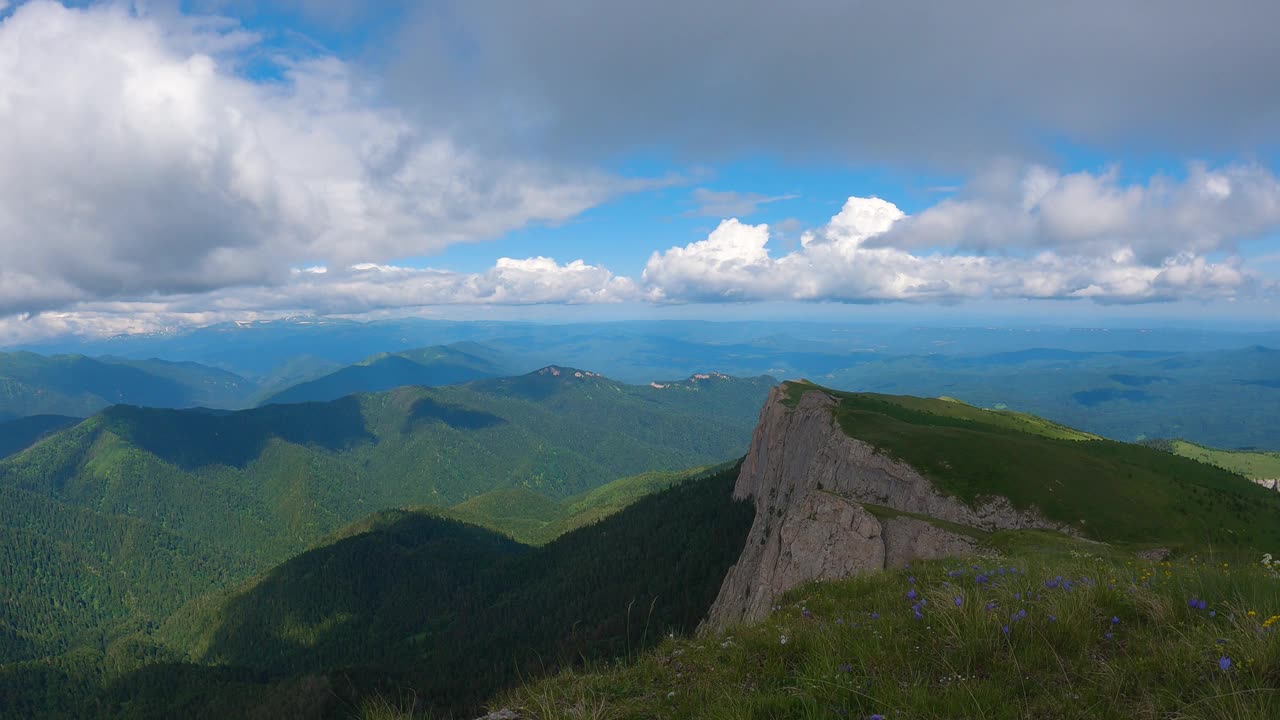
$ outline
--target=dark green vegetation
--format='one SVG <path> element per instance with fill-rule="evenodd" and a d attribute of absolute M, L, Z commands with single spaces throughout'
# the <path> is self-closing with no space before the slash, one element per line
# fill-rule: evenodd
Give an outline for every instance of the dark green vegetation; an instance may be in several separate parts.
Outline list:
<path fill-rule="evenodd" d="M 136 360 L 111 357 L 91 358 L 80 355 L 43 356 L 28 352 L 0 353 L 0 420 L 33 415 L 51 414 L 85 417 L 111 404 L 123 403 L 172 408 L 203 406 L 231 407 L 243 404 L 254 390 L 253 384 L 234 374 L 189 362 L 174 363 L 157 360 Z"/>
<path fill-rule="evenodd" d="M 522 489 L 561 509 L 544 524 L 526 526 L 493 517 L 487 524 L 519 537 L 544 541 L 620 505 L 605 501 L 582 506 L 599 514 L 576 517 L 578 496 L 615 479 L 658 468 L 670 470 L 714 462 L 743 453 L 759 406 L 773 381 L 720 378 L 677 384 L 663 390 L 626 385 L 560 368 L 520 379 L 435 389 L 410 388 L 319 403 L 277 405 L 237 412 L 113 407 L 0 462 L 0 488 L 65 513 L 12 511 L 5 521 L 29 532 L 21 551 L 6 556 L 0 576 L 22 578 L 22 601 L 0 604 L 0 628 L 15 628 L 40 617 L 39 643 L 29 639 L 30 629 L 0 633 L 0 655 L 11 660 L 37 657 L 93 638 L 97 647 L 163 618 L 167 611 L 208 590 L 239 581 L 303 551 L 357 519 L 385 508 L 454 505 L 496 490 Z M 167 554 L 167 565 L 188 576 L 177 585 L 155 577 L 148 563 Z M 78 523 L 85 535 L 66 540 L 56 529 L 72 515 L 94 518 Z M 163 606 L 123 593 L 135 579 L 147 585 L 133 593 L 159 593 Z M 484 522 L 483 501 L 476 501 L 467 517 Z M 45 543 L 32 552 L 49 559 L 31 563 L 25 548 L 35 542 Z M 132 551 L 102 553 L 127 540 Z M 86 588 L 83 602 L 66 588 Z M 104 569 L 104 556 L 116 563 Z"/>
<path fill-rule="evenodd" d="M 772 382 L 769 378 L 712 380 L 677 384 L 665 389 L 624 385 L 599 377 L 575 377 L 575 371 L 557 369 L 518 378 L 442 388 L 402 388 L 386 393 L 347 397 L 332 402 L 271 406 L 238 412 L 182 411 L 116 406 L 0 463 L 0 483 L 102 511 L 134 516 L 272 560 L 281 558 L 360 516 L 387 507 L 455 504 L 492 490 L 521 486 L 558 499 L 593 489 L 613 479 L 652 469 L 674 470 L 734 456 L 744 450 L 759 406 Z"/>
<path fill-rule="evenodd" d="M 453 346 L 437 346 L 393 353 L 382 353 L 315 379 L 295 385 L 268 397 L 262 404 L 333 400 L 350 394 L 384 391 L 408 385 L 433 386 L 456 384 L 505 374 L 498 354 L 476 343 L 459 343 Z"/>
<path fill-rule="evenodd" d="M 507 535 L 520 542 L 535 545 L 542 545 L 566 533 L 598 521 L 627 507 L 641 498 L 694 478 L 724 471 L 729 465 L 721 465 L 713 468 L 696 468 L 685 471 L 667 472 L 655 471 L 617 480 L 584 493 L 557 501 L 523 487 L 502 488 L 476 497 L 440 512 L 454 519 L 488 528 Z"/>
<path fill-rule="evenodd" d="M 1264 549 L 1280 547 L 1280 494 L 1265 490 L 1228 471 L 1144 446 L 1099 439 L 1041 419 L 1006 411 L 983 410 L 951 400 L 826 391 L 840 399 L 834 414 L 848 435 L 865 441 L 914 466 L 937 483 L 939 487 L 969 502 L 984 496 L 1004 496 L 1019 508 L 1037 507 L 1047 518 L 1077 527 L 1086 537 L 1110 542 L 1228 546 Z M 791 382 L 788 387 L 793 399 L 817 386 Z"/>
<path fill-rule="evenodd" d="M 580 528 L 534 550 L 495 534 L 424 512 L 390 511 L 376 514 L 234 590 L 206 596 L 179 611 L 159 630 L 125 638 L 100 651 L 86 651 L 48 663 L 28 662 L 0 669 L 0 716 L 63 715 L 70 717 L 348 717 L 371 692 L 397 697 L 416 694 L 424 710 L 470 712 L 497 689 L 585 659 L 625 656 L 657 643 L 666 633 L 691 631 L 705 614 L 728 567 L 736 560 L 753 517 L 751 506 L 730 500 L 736 466 L 647 497 L 597 523 Z"/>
<path fill-rule="evenodd" d="M 530 684 L 496 698 L 493 707 L 517 708 L 530 720 L 687 718 L 730 720 L 872 718 L 1023 720 L 1029 718 L 1131 720 L 1268 720 L 1280 716 L 1280 576 L 1259 566 L 1256 557 L 1241 565 L 1186 556 L 1172 563 L 1151 563 L 1103 546 L 1054 540 L 1046 544 L 1039 533 L 1011 533 L 996 536 L 980 558 L 914 564 L 908 569 L 809 586 L 790 593 L 768 620 L 708 637 L 676 638 L 631 662 L 597 664 Z"/>
<path fill-rule="evenodd" d="M 79 422 L 79 418 L 56 415 L 34 415 L 7 421 L 0 422 L 0 459 L 25 449 L 45 437 Z"/>

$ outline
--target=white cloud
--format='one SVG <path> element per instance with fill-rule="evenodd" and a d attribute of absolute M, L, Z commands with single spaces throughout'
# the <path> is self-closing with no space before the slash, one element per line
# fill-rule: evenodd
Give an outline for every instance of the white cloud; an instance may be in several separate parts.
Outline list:
<path fill-rule="evenodd" d="M 1253 165 L 1238 165 L 1215 169 L 1193 164 L 1182 181 L 1156 175 L 1144 184 L 1123 183 L 1116 169 L 1100 174 L 1084 172 L 1061 174 L 1036 165 L 1020 173 L 1004 166 L 979 177 L 960 193 L 900 223 L 874 241 L 878 245 L 903 248 L 956 248 L 974 251 L 990 251 L 1050 249 L 1060 253 L 1100 256 L 1120 251 L 1134 252 L 1142 262 L 1154 265 L 1183 253 L 1203 254 L 1218 251 L 1234 251 L 1239 242 L 1251 239 L 1280 227 L 1280 181 L 1267 169 Z"/>
<path fill-rule="evenodd" d="M 965 235 L 944 233 L 933 208 L 921 214 L 922 222 L 905 216 L 896 206 L 881 199 L 851 197 L 825 227 L 804 235 L 801 249 L 774 258 L 769 251 L 770 227 L 726 220 L 705 240 L 651 255 L 642 277 L 648 298 L 660 302 L 777 300 L 861 302 L 906 301 L 952 301 L 974 298 L 1090 299 L 1113 303 L 1232 298 L 1255 291 L 1265 282 L 1242 269 L 1238 260 L 1210 262 L 1198 252 L 1197 232 L 1182 235 L 1190 246 L 1150 262 L 1124 244 L 1099 254 L 1100 243 L 1067 244 L 1065 251 L 1039 250 L 1029 255 L 962 254 L 953 247 Z M 1123 197 L 1109 202 L 1099 199 L 1097 214 L 1089 202 L 1078 208 L 1086 217 L 1075 218 L 1064 212 L 1051 222 L 1078 235 L 1099 236 L 1099 227 L 1119 227 L 1132 201 Z M 946 210 L 956 227 L 999 229 L 999 219 L 1026 214 L 1015 206 L 978 207 L 948 201 Z M 908 233 L 928 229 L 932 251 L 926 254 L 885 244 L 905 235 L 898 230 L 906 224 Z M 1042 183 L 1031 173 L 1032 208 L 1055 192 L 1058 182 Z M 1196 212 L 1173 206 L 1167 210 L 1183 218 Z M 1212 176 L 1187 181 L 1208 188 Z"/>
<path fill-rule="evenodd" d="M 235 320 L 249 320 L 297 314 L 360 315 L 391 309 L 401 310 L 454 305 L 508 305 L 616 303 L 640 298 L 634 281 L 578 259 L 561 265 L 547 256 L 523 259 L 499 258 L 492 268 L 476 274 L 365 263 L 343 268 L 316 266 L 292 271 L 283 283 L 226 289 L 146 300 L 120 301 L 88 301 L 74 304 L 67 309 L 0 318 L 0 345 L 28 342 L 63 334 L 100 336 L 127 333 L 149 332 Z"/>
<path fill-rule="evenodd" d="M 596 172 L 574 173 L 470 153 L 442 134 L 416 127 L 392 109 L 380 106 L 343 62 L 327 57 L 281 61 L 284 75 L 278 81 L 253 83 L 236 74 L 237 55 L 257 39 L 222 19 L 148 16 L 119 5 L 72 9 L 48 1 L 23 3 L 0 23 L 0 222 L 0 314 L 60 308 L 71 303 L 212 291 L 226 287 L 290 282 L 289 268 L 304 263 L 348 264 L 433 253 L 450 244 L 491 238 L 534 221 L 562 221 L 635 184 Z"/>

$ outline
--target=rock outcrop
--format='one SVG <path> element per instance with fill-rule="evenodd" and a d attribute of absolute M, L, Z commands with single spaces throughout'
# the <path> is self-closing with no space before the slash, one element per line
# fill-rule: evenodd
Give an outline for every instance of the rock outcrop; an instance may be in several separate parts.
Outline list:
<path fill-rule="evenodd" d="M 1280 491 L 1280 479 L 1256 479 L 1252 481 L 1260 485 L 1265 488 L 1271 490 Z"/>
<path fill-rule="evenodd" d="M 1072 531 L 1031 512 L 1017 510 L 1002 496 L 971 505 L 942 492 L 917 470 L 844 433 L 832 412 L 838 400 L 817 389 L 806 392 L 794 406 L 788 406 L 786 386 L 774 387 L 763 409 L 735 487 L 734 498 L 753 500 L 757 512 L 740 559 L 728 572 L 706 623 L 713 630 L 765 617 L 781 593 L 808 581 L 839 578 L 901 565 L 913 560 L 945 557 L 973 550 L 982 531 L 1029 528 Z"/>

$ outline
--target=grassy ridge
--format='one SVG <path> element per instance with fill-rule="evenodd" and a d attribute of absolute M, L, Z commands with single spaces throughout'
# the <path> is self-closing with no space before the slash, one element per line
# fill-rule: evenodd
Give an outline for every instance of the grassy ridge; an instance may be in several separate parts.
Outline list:
<path fill-rule="evenodd" d="M 998 550 L 1004 537 L 983 556 L 959 561 L 919 563 L 901 570 L 805 587 L 790 594 L 767 620 L 717 636 L 670 640 L 637 661 L 572 672 L 522 687 L 494 700 L 494 707 L 521 708 L 523 717 L 548 720 L 589 717 L 622 720 L 659 717 L 758 720 L 778 718 L 987 718 L 991 720 L 1035 718 L 1151 720 L 1175 717 L 1190 720 L 1262 720 L 1280 716 L 1280 579 L 1259 566 L 1191 558 L 1171 563 L 1152 563 L 1090 546 L 1057 541 L 1046 547 L 1022 537 L 1010 542 L 1018 550 Z"/>
<path fill-rule="evenodd" d="M 1202 446 L 1182 440 L 1174 440 L 1169 442 L 1169 448 L 1173 453 L 1234 472 L 1251 479 L 1267 479 L 1280 478 L 1280 452 L 1257 452 L 1221 450 Z"/>
<path fill-rule="evenodd" d="M 1077 526 L 1087 537 L 1114 542 L 1214 545 L 1257 548 L 1280 547 L 1280 494 L 1269 492 L 1228 471 L 1147 447 L 1102 439 L 1029 416 L 976 408 L 953 401 L 821 390 L 838 398 L 835 417 L 847 435 L 867 442 L 912 465 L 933 480 L 941 489 L 971 503 L 985 496 L 1005 496 L 1018 508 L 1038 508 L 1047 518 Z M 788 388 L 793 399 L 818 387 L 794 382 Z"/>

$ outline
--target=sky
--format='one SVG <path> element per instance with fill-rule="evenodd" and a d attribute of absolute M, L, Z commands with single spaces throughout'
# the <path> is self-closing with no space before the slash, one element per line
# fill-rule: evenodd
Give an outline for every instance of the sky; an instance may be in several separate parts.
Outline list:
<path fill-rule="evenodd" d="M 1280 6 L 1268 0 L 1087 0 L 1050 4 L 1007 1 L 681 0 L 607 4 L 588 0 L 389 0 L 385 2 L 204 0 L 73 2 L 0 0 L 0 343 L 28 342 L 68 334 L 96 336 L 290 315 L 485 317 L 818 317 L 840 319 L 1016 317 L 1280 325 L 1280 46 L 1273 38 Z"/>

